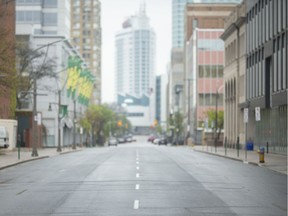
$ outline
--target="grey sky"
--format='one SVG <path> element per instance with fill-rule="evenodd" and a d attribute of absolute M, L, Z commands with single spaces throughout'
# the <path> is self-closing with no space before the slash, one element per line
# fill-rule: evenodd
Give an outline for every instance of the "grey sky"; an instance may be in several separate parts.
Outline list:
<path fill-rule="evenodd" d="M 114 54 L 115 50 L 114 45 L 114 39 L 115 33 L 121 29 L 123 21 L 128 17 L 138 12 L 140 5 L 143 0 L 101 0 L 102 8 L 101 20 L 102 30 L 102 102 L 113 102 L 114 84 Z M 171 45 L 171 11 L 172 7 L 171 0 L 146 0 L 146 12 L 150 20 L 150 25 L 154 28 L 156 35 L 156 74 L 161 74 L 166 73 L 166 70 L 169 60 Z"/>

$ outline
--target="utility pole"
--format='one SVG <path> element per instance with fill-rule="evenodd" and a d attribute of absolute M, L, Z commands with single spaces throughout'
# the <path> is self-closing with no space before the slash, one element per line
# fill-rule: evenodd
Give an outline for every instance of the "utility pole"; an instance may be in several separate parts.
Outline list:
<path fill-rule="evenodd" d="M 37 157 L 38 155 L 37 149 L 38 133 L 37 127 L 38 127 L 36 122 L 37 118 L 37 91 L 36 86 L 37 88 L 36 77 L 36 72 L 33 76 L 33 109 L 32 126 L 33 139 L 32 146 L 32 157 Z"/>
<path fill-rule="evenodd" d="M 74 112 L 73 127 L 73 144 L 72 149 L 76 149 L 76 99 L 73 100 L 74 106 Z"/>
<path fill-rule="evenodd" d="M 218 121 L 218 88 L 216 91 L 216 105 L 215 109 L 216 107 L 215 120 L 215 138 L 214 140 L 215 152 L 217 152 L 217 137 L 218 139 L 217 135 Z"/>
<path fill-rule="evenodd" d="M 188 80 L 188 112 L 187 116 L 188 114 L 187 129 L 187 135 L 185 140 L 187 145 L 188 143 L 188 138 L 190 137 L 191 123 L 191 99 L 190 82 L 194 79 L 186 79 L 187 82 Z"/>
<path fill-rule="evenodd" d="M 61 109 L 60 111 L 61 107 L 61 90 L 58 90 L 58 143 L 57 152 L 61 152 L 62 151 L 61 146 L 61 125 L 60 121 L 61 121 L 60 113 Z"/>

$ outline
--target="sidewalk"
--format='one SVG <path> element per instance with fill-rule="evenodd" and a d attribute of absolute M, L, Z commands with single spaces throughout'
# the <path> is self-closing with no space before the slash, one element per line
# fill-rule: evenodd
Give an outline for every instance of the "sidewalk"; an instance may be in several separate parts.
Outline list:
<path fill-rule="evenodd" d="M 38 155 L 37 157 L 33 157 L 31 156 L 32 152 L 32 148 L 21 148 L 20 153 L 20 159 L 18 159 L 18 149 L 13 150 L 13 151 L 5 149 L 0 149 L 0 170 L 6 168 L 20 164 L 26 162 L 41 159 L 59 155 L 67 153 L 74 152 L 82 150 L 82 148 L 78 147 L 74 150 L 70 147 L 63 147 L 61 152 L 57 152 L 57 148 L 41 148 L 37 149 Z"/>
<path fill-rule="evenodd" d="M 287 174 L 287 155 L 283 155 L 270 153 L 267 154 L 265 151 L 265 163 L 259 163 L 259 156 L 257 152 L 258 151 L 247 151 L 247 161 L 245 161 L 245 150 L 241 149 L 240 151 L 239 149 L 239 157 L 238 157 L 236 149 L 227 148 L 227 155 L 225 155 L 225 148 L 223 147 L 217 147 L 216 152 L 215 151 L 215 147 L 213 146 L 198 146 L 198 145 L 193 147 L 194 151 L 202 152 L 219 156 L 235 160 L 238 160 L 243 162 L 267 168 L 280 173 L 288 175 Z"/>

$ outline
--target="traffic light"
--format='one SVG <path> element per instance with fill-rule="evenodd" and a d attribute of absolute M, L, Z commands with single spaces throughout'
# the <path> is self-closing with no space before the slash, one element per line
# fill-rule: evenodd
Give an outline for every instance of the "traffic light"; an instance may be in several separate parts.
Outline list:
<path fill-rule="evenodd" d="M 122 121 L 120 119 L 117 123 L 117 124 L 120 128 L 122 125 Z"/>
<path fill-rule="evenodd" d="M 154 120 L 154 126 L 155 128 L 158 124 L 158 121 L 156 120 Z"/>

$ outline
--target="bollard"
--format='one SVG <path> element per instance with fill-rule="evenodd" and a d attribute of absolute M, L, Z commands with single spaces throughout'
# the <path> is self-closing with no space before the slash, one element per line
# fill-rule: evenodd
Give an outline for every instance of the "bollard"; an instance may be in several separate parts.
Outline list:
<path fill-rule="evenodd" d="M 225 156 L 227 156 L 227 136 L 225 136 L 225 142 L 224 140 L 225 150 Z"/>
<path fill-rule="evenodd" d="M 267 145 L 266 152 L 268 155 L 269 151 L 269 143 L 267 141 L 266 147 Z"/>
<path fill-rule="evenodd" d="M 264 163 L 265 161 L 265 149 L 263 147 L 259 147 L 261 148 L 258 150 L 259 157 L 259 161 L 260 163 Z"/>
<path fill-rule="evenodd" d="M 236 145 L 237 149 L 237 157 L 239 157 L 239 136 L 237 136 L 237 141 Z"/>

